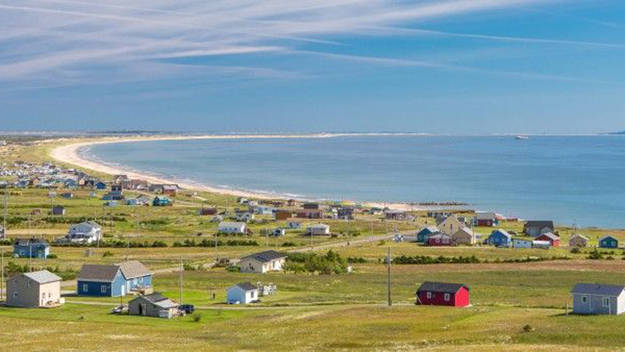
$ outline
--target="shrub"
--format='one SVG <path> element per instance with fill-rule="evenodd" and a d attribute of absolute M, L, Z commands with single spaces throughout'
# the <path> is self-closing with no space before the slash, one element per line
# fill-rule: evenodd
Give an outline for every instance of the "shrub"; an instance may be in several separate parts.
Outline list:
<path fill-rule="evenodd" d="M 55 254 L 50 254 L 46 257 L 49 259 L 56 259 L 59 257 Z"/>
<path fill-rule="evenodd" d="M 577 247 L 575 247 L 571 249 L 570 252 L 574 254 L 577 254 L 581 252 L 579 248 Z"/>
<path fill-rule="evenodd" d="M 192 320 L 195 322 L 199 322 L 201 321 L 203 316 L 202 315 L 202 314 L 197 312 L 192 314 Z"/>
<path fill-rule="evenodd" d="M 112 252 L 107 250 L 107 251 L 104 252 L 102 256 L 105 257 L 112 257 L 113 255 L 113 253 Z"/>
<path fill-rule="evenodd" d="M 526 333 L 531 332 L 535 330 L 531 325 L 527 324 L 523 326 L 523 331 Z"/>
<path fill-rule="evenodd" d="M 337 274 L 346 273 L 348 264 L 346 259 L 341 257 L 338 253 L 331 250 L 324 255 L 320 255 L 316 253 L 292 253 L 288 255 L 285 270 L 296 272 L 314 272 L 327 275 L 332 274 Z"/>

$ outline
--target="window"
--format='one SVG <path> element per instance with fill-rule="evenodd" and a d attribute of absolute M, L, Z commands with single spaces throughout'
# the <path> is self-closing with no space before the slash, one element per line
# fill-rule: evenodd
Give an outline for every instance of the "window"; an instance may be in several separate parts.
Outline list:
<path fill-rule="evenodd" d="M 107 287 L 106 285 L 102 285 L 101 288 L 101 293 L 107 293 Z"/>
<path fill-rule="evenodd" d="M 427 299 L 431 299 L 432 297 L 432 293 L 431 292 L 427 292 L 426 297 L 427 295 Z"/>
<path fill-rule="evenodd" d="M 603 307 L 609 307 L 610 303 L 610 298 L 608 297 L 603 297 L 602 301 Z"/>
<path fill-rule="evenodd" d="M 83 284 L 82 286 L 82 290 L 83 292 L 87 292 L 89 291 L 88 284 Z"/>
<path fill-rule="evenodd" d="M 588 301 L 588 296 L 581 296 L 581 302 L 583 303 L 587 303 Z"/>
<path fill-rule="evenodd" d="M 449 293 L 445 293 L 444 295 L 444 299 L 445 301 L 449 301 L 450 299 L 450 295 Z"/>

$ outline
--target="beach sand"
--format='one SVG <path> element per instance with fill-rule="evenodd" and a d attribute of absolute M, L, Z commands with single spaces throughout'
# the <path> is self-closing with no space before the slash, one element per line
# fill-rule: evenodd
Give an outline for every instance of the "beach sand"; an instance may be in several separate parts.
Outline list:
<path fill-rule="evenodd" d="M 252 192 L 241 190 L 217 188 L 199 184 L 183 183 L 173 180 L 125 169 L 121 166 L 115 166 L 98 161 L 87 159 L 79 152 L 82 148 L 100 144 L 140 142 L 149 141 L 176 140 L 209 139 L 249 139 L 292 138 L 329 138 L 342 136 L 345 134 L 325 134 L 277 135 L 207 135 L 187 136 L 183 135 L 163 136 L 148 136 L 116 137 L 96 138 L 73 143 L 71 139 L 61 139 L 54 141 L 62 144 L 52 150 L 49 155 L 55 160 L 82 168 L 111 175 L 118 175 L 123 174 L 132 179 L 143 179 L 151 183 L 162 184 L 177 184 L 180 188 L 192 191 L 206 192 L 239 197 L 262 199 L 286 199 L 286 197 Z M 362 205 L 369 207 L 389 208 L 394 210 L 411 211 L 427 210 L 436 208 L 403 203 L 371 202 L 361 202 Z"/>

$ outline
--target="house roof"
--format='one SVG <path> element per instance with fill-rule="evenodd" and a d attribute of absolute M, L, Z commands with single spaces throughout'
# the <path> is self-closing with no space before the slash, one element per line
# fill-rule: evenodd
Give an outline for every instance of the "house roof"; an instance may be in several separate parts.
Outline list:
<path fill-rule="evenodd" d="M 253 258 L 254 259 L 260 262 L 269 262 L 273 260 L 287 257 L 287 255 L 273 250 L 267 250 L 269 251 L 265 251 L 249 255 L 242 258 L 243 259 Z"/>
<path fill-rule="evenodd" d="M 164 296 L 159 292 L 154 292 L 154 293 L 137 297 L 136 299 L 144 299 L 153 304 L 161 308 L 167 309 L 172 308 L 174 308 L 178 306 L 178 304 L 174 302 L 170 299 Z"/>
<path fill-rule="evenodd" d="M 428 237 L 428 239 L 441 239 L 446 238 L 450 239 L 451 237 L 451 236 L 441 233 L 439 233 Z"/>
<path fill-rule="evenodd" d="M 116 265 L 111 265 L 89 264 L 84 264 L 78 276 L 77 280 L 92 281 L 100 281 L 109 282 L 113 281 L 117 273 L 121 269 Z"/>
<path fill-rule="evenodd" d="M 538 227 L 542 228 L 547 227 L 554 228 L 554 224 L 553 221 L 547 220 L 530 220 L 525 223 L 525 227 Z"/>
<path fill-rule="evenodd" d="M 123 262 L 118 265 L 124 275 L 125 279 L 130 279 L 140 277 L 148 276 L 152 274 L 148 268 L 144 266 L 141 262 L 135 260 Z"/>
<path fill-rule="evenodd" d="M 577 283 L 573 288 L 570 293 L 577 294 L 586 294 L 605 295 L 616 296 L 620 295 L 623 290 L 625 290 L 625 286 L 621 285 L 611 285 L 597 284 L 581 283 Z"/>
<path fill-rule="evenodd" d="M 240 227 L 245 226 L 247 225 L 243 222 L 221 222 L 220 224 L 219 222 L 219 227 Z"/>
<path fill-rule="evenodd" d="M 418 234 L 435 233 L 440 232 L 440 230 L 435 226 L 427 226 L 429 227 L 425 227 L 418 232 Z"/>
<path fill-rule="evenodd" d="M 550 232 L 542 234 L 541 235 L 536 238 L 545 237 L 546 237 L 553 241 L 561 239 L 558 236 Z"/>
<path fill-rule="evenodd" d="M 254 285 L 249 282 L 243 282 L 235 285 L 246 291 L 253 290 L 257 289 L 257 286 Z"/>
<path fill-rule="evenodd" d="M 422 283 L 417 292 L 425 291 L 434 292 L 451 293 L 455 293 L 464 287 L 464 288 L 469 289 L 467 285 L 454 283 L 432 282 L 427 281 Z"/>
<path fill-rule="evenodd" d="M 20 239 L 16 241 L 15 245 L 20 246 L 24 246 L 24 247 L 32 245 L 34 246 L 41 245 L 47 247 L 50 245 L 43 239 Z M 0 228 L 1 230 L 1 225 Z"/>
<path fill-rule="evenodd" d="M 607 238 L 612 239 L 618 241 L 618 239 L 610 235 L 607 235 L 602 237 L 598 240 L 601 241 L 605 240 L 603 239 L 609 239 Z"/>
<path fill-rule="evenodd" d="M 587 241 L 589 240 L 589 238 L 581 234 L 575 234 L 570 237 L 570 240 L 576 238 L 580 238 Z"/>
<path fill-rule="evenodd" d="M 465 226 L 466 227 L 463 227 L 454 233 L 454 237 L 455 236 L 459 234 L 467 234 L 472 236 L 474 234 L 472 229 Z"/>
<path fill-rule="evenodd" d="M 25 273 L 23 275 L 41 284 L 42 284 L 53 282 L 60 281 L 63 279 L 62 278 L 52 273 L 47 270 L 43 270 L 41 271 Z"/>
<path fill-rule="evenodd" d="M 506 231 L 502 229 L 497 229 L 491 233 L 491 236 L 497 233 L 499 233 L 505 236 L 509 239 L 511 239 L 511 235 Z"/>

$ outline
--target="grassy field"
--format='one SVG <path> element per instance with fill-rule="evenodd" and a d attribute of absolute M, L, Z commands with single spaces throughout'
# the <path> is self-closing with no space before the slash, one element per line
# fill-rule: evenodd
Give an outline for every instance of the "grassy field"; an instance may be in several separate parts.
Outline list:
<path fill-rule="evenodd" d="M 128 259 L 140 260 L 155 271 L 155 289 L 175 300 L 179 299 L 179 273 L 176 269 L 181 261 L 195 269 L 183 273 L 183 302 L 196 304 L 197 314 L 170 320 L 109 314 L 111 308 L 120 302 L 120 298 L 89 298 L 66 294 L 66 304 L 58 309 L 21 309 L 0 307 L 0 327 L 0 343 L 2 350 L 45 351 L 247 351 L 260 350 L 337 351 L 354 349 L 364 351 L 588 351 L 621 351 L 625 334 L 625 317 L 566 315 L 566 306 L 571 303 L 569 291 L 576 282 L 596 282 L 621 284 L 625 266 L 622 249 L 605 251 L 603 260 L 587 260 L 591 248 L 572 254 L 569 248 L 537 249 L 504 249 L 485 246 L 429 247 L 407 242 L 397 243 L 388 240 L 358 241 L 373 236 L 389 235 L 397 231 L 410 234 L 434 221 L 419 211 L 417 221 L 383 221 L 380 216 L 358 215 L 354 221 L 325 220 L 337 237 L 310 238 L 303 235 L 302 230 L 290 231 L 282 238 L 263 237 L 262 232 L 285 224 L 262 215 L 251 227 L 254 235 L 234 238 L 255 240 L 258 246 L 174 247 L 174 242 L 213 240 L 217 224 L 197 214 L 198 208 L 209 205 L 231 213 L 237 205 L 234 197 L 219 194 L 180 192 L 173 207 L 103 207 L 100 190 L 93 198 L 87 190 L 74 190 L 75 199 L 49 198 L 46 189 L 12 189 L 9 202 L 10 238 L 42 236 L 51 241 L 65 234 L 70 224 L 86 217 L 103 224 L 105 239 L 127 242 L 164 241 L 167 248 L 82 248 L 52 246 L 55 257 L 48 260 L 5 258 L 5 262 L 76 273 L 84 263 L 115 263 Z M 219 258 L 237 258 L 264 249 L 328 251 L 329 246 L 343 257 L 357 258 L 352 274 L 322 275 L 311 273 L 274 273 L 259 275 L 230 272 L 220 267 L 209 267 Z M 471 288 L 471 308 L 444 308 L 413 305 L 416 288 L 424 281 L 462 282 Z M 231 306 L 224 304 L 226 287 L 242 281 L 273 283 L 278 286 L 278 293 L 250 306 Z M 391 280 L 393 307 L 386 307 L 386 267 L 382 262 L 389 247 L 393 256 L 474 257 L 481 263 L 459 264 L 392 265 Z M 60 142 L 38 142 L 0 149 L 2 160 L 50 161 L 47 153 Z M 601 236 L 609 233 L 623 239 L 625 230 L 580 229 L 591 238 L 591 246 Z M 64 217 L 50 217 L 47 212 L 56 204 L 64 205 L 68 211 Z M 574 230 L 565 226 L 557 226 L 565 246 Z M 500 227 L 520 233 L 523 223 L 506 221 Z M 68 279 L 62 289 L 69 292 L 75 291 L 75 283 Z M 475 228 L 485 238 L 493 228 Z M 519 263 L 529 257 L 535 258 L 535 262 Z M 303 221 L 303 227 L 319 221 Z M 124 304 L 133 297 L 123 297 Z M 138 193 L 126 192 L 131 197 Z"/>

